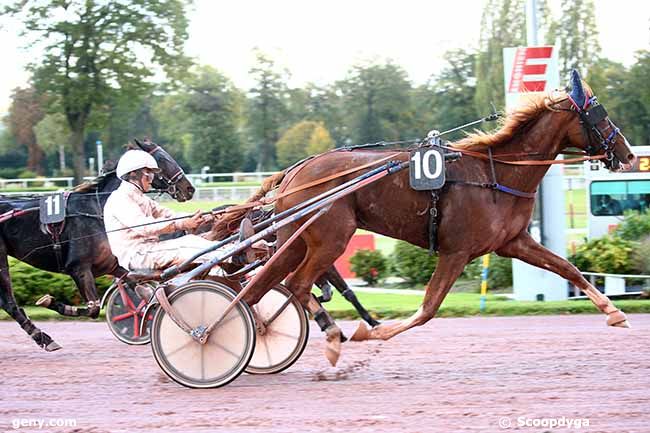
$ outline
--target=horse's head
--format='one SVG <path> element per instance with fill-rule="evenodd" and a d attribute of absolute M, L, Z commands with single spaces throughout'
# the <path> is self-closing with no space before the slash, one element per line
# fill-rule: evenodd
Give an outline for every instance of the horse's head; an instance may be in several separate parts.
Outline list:
<path fill-rule="evenodd" d="M 151 154 L 158 164 L 160 171 L 154 179 L 152 186 L 156 189 L 166 192 L 175 199 L 180 202 L 190 200 L 193 196 L 195 189 L 178 164 L 162 147 L 146 139 L 142 142 L 136 139 L 134 141 L 139 148 Z"/>
<path fill-rule="evenodd" d="M 583 83 L 578 72 L 573 69 L 571 77 L 571 89 L 568 93 L 568 100 L 570 104 L 569 110 L 578 114 L 568 133 L 570 145 L 584 150 L 590 155 L 605 155 L 604 164 L 609 170 L 616 171 L 623 169 L 628 170 L 636 158 L 627 141 L 619 129 L 609 118 L 606 110 L 597 100 L 590 88 Z"/>

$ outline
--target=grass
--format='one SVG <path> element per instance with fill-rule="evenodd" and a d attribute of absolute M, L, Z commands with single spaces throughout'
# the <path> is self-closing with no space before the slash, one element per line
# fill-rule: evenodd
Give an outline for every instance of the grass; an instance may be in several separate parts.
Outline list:
<path fill-rule="evenodd" d="M 566 228 L 587 228 L 587 214 L 586 191 L 585 189 L 566 190 L 565 193 L 566 223 Z M 573 218 L 571 217 L 570 212 L 571 204 L 573 208 Z"/>
<path fill-rule="evenodd" d="M 595 314 L 599 312 L 589 300 L 536 302 L 513 301 L 505 298 L 493 295 L 487 295 L 486 309 L 484 313 L 479 312 L 480 295 L 473 293 L 450 293 L 443 303 L 437 317 L 493 316 L 545 315 L 564 314 Z M 414 313 L 420 305 L 422 296 L 410 294 L 384 294 L 361 292 L 357 292 L 358 297 L 364 306 L 378 318 L 383 319 L 406 317 Z M 357 319 L 359 316 L 351 305 L 336 293 L 332 300 L 324 306 L 336 319 Z M 627 313 L 650 313 L 650 300 L 620 300 L 614 301 L 615 305 Z M 84 319 L 64 318 L 57 313 L 43 308 L 35 307 L 26 307 L 27 314 L 34 320 L 90 320 Z M 0 310 L 0 320 L 9 320 L 5 312 Z"/>
<path fill-rule="evenodd" d="M 256 187 L 261 185 L 261 182 L 257 181 L 229 182 L 226 181 L 222 182 L 208 182 L 199 184 L 194 186 L 203 187 Z"/>
<path fill-rule="evenodd" d="M 191 213 L 197 210 L 208 211 L 218 206 L 230 203 L 225 201 L 222 202 L 218 201 L 194 201 L 184 202 L 180 203 L 175 201 L 166 201 L 162 203 L 162 205 L 174 211 Z"/>
<path fill-rule="evenodd" d="M 565 314 L 594 314 L 599 312 L 589 300 L 536 302 L 516 301 L 493 295 L 487 295 L 485 312 L 481 313 L 479 309 L 481 295 L 473 293 L 451 293 L 445 298 L 437 317 L 458 317 L 483 315 L 492 316 L 542 315 Z M 382 294 L 358 292 L 357 296 L 367 309 L 382 319 L 404 317 L 413 314 L 420 305 L 422 297 L 418 295 Z M 326 308 L 337 318 L 356 319 L 358 315 L 351 305 L 341 297 L 335 295 L 331 302 L 326 304 Z M 650 313 L 650 300 L 622 300 L 613 302 L 626 313 Z"/>

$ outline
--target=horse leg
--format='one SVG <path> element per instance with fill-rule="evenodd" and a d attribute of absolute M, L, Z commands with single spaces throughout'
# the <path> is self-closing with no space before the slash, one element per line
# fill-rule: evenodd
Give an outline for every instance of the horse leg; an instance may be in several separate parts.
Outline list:
<path fill-rule="evenodd" d="M 340 227 L 336 238 L 342 242 L 323 243 L 322 238 L 317 235 L 312 236 L 312 233 L 318 234 L 323 232 L 316 227 L 309 229 L 302 234 L 307 247 L 305 257 L 294 273 L 289 276 L 286 281 L 287 288 L 294 294 L 305 308 L 313 315 L 321 330 L 325 333 L 327 342 L 325 352 L 326 357 L 333 366 L 338 362 L 341 350 L 341 343 L 346 340 L 340 329 L 333 319 L 312 294 L 311 290 L 316 279 L 324 273 L 345 250 L 347 243 L 357 227 L 351 223 L 346 227 Z M 354 221 L 350 218 L 339 218 L 340 221 Z"/>
<path fill-rule="evenodd" d="M 576 267 L 566 260 L 555 254 L 538 243 L 525 231 L 495 252 L 501 256 L 517 258 L 529 264 L 555 273 L 569 281 L 584 292 L 600 311 L 607 315 L 607 325 L 619 327 L 630 327 L 625 314 L 614 306 L 609 298 L 598 290 L 587 281 Z"/>
<path fill-rule="evenodd" d="M 324 275 L 327 279 L 347 301 L 351 303 L 364 321 L 373 327 L 378 326 L 380 323 L 372 317 L 359 301 L 355 293 L 350 288 L 334 266 L 332 266 L 326 271 Z"/>
<path fill-rule="evenodd" d="M 56 311 L 62 315 L 76 317 L 80 316 L 89 317 L 94 319 L 98 317 L 100 312 L 100 303 L 95 282 L 94 277 L 90 269 L 86 268 L 77 268 L 72 270 L 69 274 L 73 279 L 81 294 L 83 299 L 86 303 L 86 307 L 71 306 L 57 300 L 52 296 L 48 294 L 40 298 L 36 303 L 36 305 Z"/>
<path fill-rule="evenodd" d="M 420 326 L 433 318 L 447 294 L 456 280 L 461 274 L 468 260 L 468 255 L 463 252 L 441 255 L 434 273 L 428 283 L 422 304 L 415 314 L 408 319 L 389 324 L 382 324 L 369 330 L 364 323 L 360 323 L 358 328 L 351 338 L 352 341 L 360 341 L 370 339 L 378 339 L 387 340 L 415 326 Z"/>
<path fill-rule="evenodd" d="M 36 343 L 40 347 L 49 352 L 61 349 L 61 346 L 52 340 L 50 336 L 43 332 L 33 324 L 23 309 L 18 306 L 12 291 L 11 282 L 7 257 L 4 245 L 0 241 L 0 307 L 6 311 Z"/>

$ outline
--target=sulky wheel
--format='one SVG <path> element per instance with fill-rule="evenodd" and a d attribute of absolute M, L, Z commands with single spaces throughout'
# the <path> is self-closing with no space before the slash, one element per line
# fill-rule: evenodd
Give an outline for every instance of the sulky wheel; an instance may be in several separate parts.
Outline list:
<path fill-rule="evenodd" d="M 105 317 L 109 328 L 118 340 L 131 345 L 144 345 L 150 342 L 149 334 L 150 324 L 152 319 L 151 314 L 149 314 L 146 332 L 141 335 L 139 331 L 141 322 L 143 319 L 146 302 L 139 297 L 134 290 L 125 284 L 121 284 L 110 294 L 106 302 L 106 312 Z"/>
<path fill-rule="evenodd" d="M 293 295 L 283 286 L 279 285 L 270 290 L 253 308 L 256 320 L 261 321 L 263 326 L 257 326 L 257 334 L 255 352 L 245 372 L 253 374 L 271 374 L 280 372 L 294 364 L 299 358 L 306 347 L 309 335 L 309 326 L 308 317 L 303 307 Z"/>
<path fill-rule="evenodd" d="M 204 345 L 200 343 L 180 328 L 169 316 L 163 308 L 159 307 L 154 315 L 151 327 L 151 340 L 154 357 L 163 371 L 171 378 L 182 385 L 193 388 L 210 388 L 224 386 L 236 378 L 243 372 L 251 358 L 255 345 L 255 324 L 249 307 L 243 302 L 238 302 L 232 310 L 210 334 Z M 236 295 L 233 290 L 222 284 L 210 281 L 194 281 L 179 287 L 169 297 L 169 301 L 176 313 L 180 317 L 193 329 L 203 326 L 207 328 L 219 318 Z"/>

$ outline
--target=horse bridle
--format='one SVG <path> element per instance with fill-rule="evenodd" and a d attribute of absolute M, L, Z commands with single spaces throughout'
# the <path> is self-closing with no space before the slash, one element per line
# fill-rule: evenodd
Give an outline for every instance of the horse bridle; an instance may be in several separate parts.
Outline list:
<path fill-rule="evenodd" d="M 588 144 L 585 148 L 585 152 L 590 156 L 594 156 L 603 153 L 605 156 L 605 165 L 609 165 L 614 168 L 618 167 L 620 161 L 615 157 L 613 144 L 620 130 L 609 118 L 606 109 L 597 100 L 596 95 L 585 99 L 585 103 L 582 107 L 568 94 L 568 98 L 571 103 L 571 110 L 577 113 L 580 118 L 580 123 L 588 139 Z M 607 127 L 602 131 L 597 125 L 605 120 L 607 121 Z M 594 136 L 600 143 L 594 143 Z M 606 134 L 607 130 L 610 133 Z"/>
<path fill-rule="evenodd" d="M 168 179 L 164 178 L 162 175 L 158 175 L 167 185 L 167 190 L 160 190 L 167 193 L 171 196 L 175 198 L 179 191 L 177 187 L 178 182 L 181 180 L 184 175 L 184 171 L 179 166 L 179 170 L 173 175 Z M 160 146 L 157 145 L 151 150 L 147 152 L 152 155 L 163 149 Z"/>

